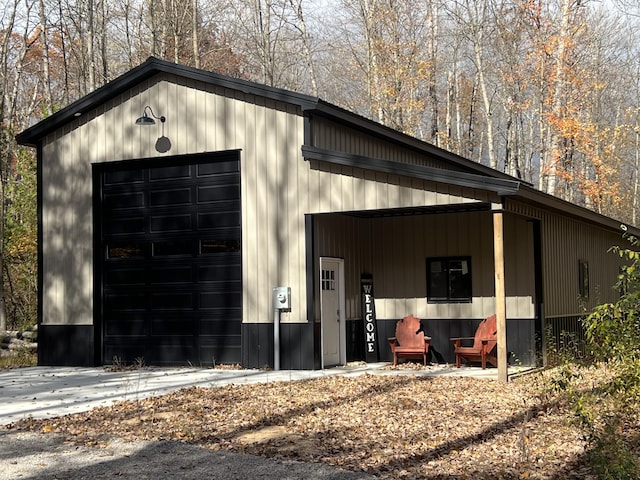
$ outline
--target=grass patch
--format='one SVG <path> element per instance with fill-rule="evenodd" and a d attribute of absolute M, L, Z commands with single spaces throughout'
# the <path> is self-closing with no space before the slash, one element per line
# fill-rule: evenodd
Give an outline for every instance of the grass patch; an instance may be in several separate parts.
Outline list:
<path fill-rule="evenodd" d="M 25 349 L 26 350 L 19 350 L 13 354 L 4 356 L 0 356 L 0 369 L 3 370 L 17 368 L 37 366 L 37 353 L 33 353 Z"/>

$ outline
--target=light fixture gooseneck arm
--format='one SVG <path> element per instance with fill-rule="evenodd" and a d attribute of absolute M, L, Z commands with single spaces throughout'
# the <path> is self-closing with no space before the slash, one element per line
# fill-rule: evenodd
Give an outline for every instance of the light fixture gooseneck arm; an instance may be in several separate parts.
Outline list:
<path fill-rule="evenodd" d="M 155 124 L 154 119 L 160 120 L 160 122 L 164 124 L 166 120 L 166 116 L 157 116 L 149 105 L 146 105 L 143 110 L 143 115 L 137 119 L 135 123 L 138 125 L 150 125 Z M 146 113 L 149 112 L 150 116 Z"/>

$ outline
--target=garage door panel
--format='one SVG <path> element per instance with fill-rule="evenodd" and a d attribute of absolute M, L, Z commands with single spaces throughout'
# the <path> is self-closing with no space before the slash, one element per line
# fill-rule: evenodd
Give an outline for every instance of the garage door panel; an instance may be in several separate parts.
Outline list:
<path fill-rule="evenodd" d="M 199 186 L 197 189 L 197 199 L 200 204 L 214 203 L 227 200 L 231 200 L 239 198 L 240 189 L 240 185 L 221 185 L 219 186 Z"/>
<path fill-rule="evenodd" d="M 103 295 L 104 299 L 104 310 L 106 313 L 113 312 L 118 312 L 125 313 L 131 311 L 143 311 L 147 309 L 147 297 L 144 293 L 132 292 L 129 288 L 118 293 L 114 292 L 105 291 Z"/>
<path fill-rule="evenodd" d="M 129 260 L 138 259 L 144 259 L 147 255 L 147 244 L 144 242 L 138 242 L 132 239 L 126 239 L 122 241 L 115 240 L 109 243 L 104 250 L 107 256 L 107 259 L 125 259 Z"/>
<path fill-rule="evenodd" d="M 192 339 L 185 337 L 178 337 L 176 338 L 169 338 L 164 342 L 157 341 L 157 343 L 148 345 L 145 351 L 144 360 L 145 364 L 154 365 L 195 365 L 199 364 L 197 346 Z"/>
<path fill-rule="evenodd" d="M 162 262 L 174 258 L 190 256 L 194 253 L 194 248 L 197 247 L 191 239 L 185 240 L 179 238 L 175 239 L 168 238 L 162 241 L 155 241 L 152 245 L 152 255 L 154 257 L 154 262 Z"/>
<path fill-rule="evenodd" d="M 226 160 L 228 161 L 210 162 L 197 164 L 197 177 L 215 176 L 217 177 L 223 174 L 228 173 L 232 173 L 237 176 L 240 169 L 239 162 L 238 160 Z"/>
<path fill-rule="evenodd" d="M 120 268 L 114 267 L 105 271 L 104 275 L 105 281 L 111 286 L 133 286 L 138 285 L 140 286 L 145 284 L 147 280 L 147 273 L 145 267 L 131 268 Z"/>
<path fill-rule="evenodd" d="M 197 332 L 198 320 L 191 318 L 183 317 L 181 318 L 153 318 L 151 321 L 151 334 L 153 337 L 160 336 L 184 336 L 193 337 Z"/>
<path fill-rule="evenodd" d="M 241 270 L 237 268 L 237 265 L 224 265 L 220 266 L 212 265 L 207 266 L 201 266 L 198 270 L 198 282 L 214 282 L 218 281 L 229 282 L 239 282 L 241 279 Z"/>
<path fill-rule="evenodd" d="M 241 292 L 207 292 L 200 295 L 200 308 L 205 309 L 231 308 L 241 300 Z"/>
<path fill-rule="evenodd" d="M 118 220 L 118 221 L 104 226 L 104 232 L 106 235 L 123 236 L 128 236 L 136 234 L 145 234 L 145 224 L 144 217 L 131 217 L 129 218 L 123 218 Z"/>
<path fill-rule="evenodd" d="M 240 241 L 238 237 L 235 236 L 235 230 L 233 234 L 227 231 L 221 233 L 220 235 L 218 239 L 212 238 L 200 241 L 199 254 L 211 257 L 217 257 L 222 253 L 227 254 L 223 257 L 229 257 L 232 261 L 232 256 L 240 251 Z M 214 233 L 219 233 L 221 232 L 208 232 L 209 234 Z"/>
<path fill-rule="evenodd" d="M 230 335 L 241 336 L 241 326 L 240 322 L 230 322 L 229 319 L 237 319 L 237 317 L 222 317 L 216 320 L 212 319 L 201 320 L 199 326 L 199 334 L 203 336 L 215 336 L 222 337 Z"/>
<path fill-rule="evenodd" d="M 105 185 L 110 186 L 124 184 L 128 186 L 144 182 L 144 171 L 137 169 L 127 169 L 129 170 L 106 171 L 103 175 L 103 181 Z"/>
<path fill-rule="evenodd" d="M 188 232 L 192 230 L 193 226 L 191 214 L 181 214 L 179 215 L 165 215 L 151 216 L 150 221 L 150 233 L 176 232 Z"/>
<path fill-rule="evenodd" d="M 159 310 L 178 310 L 193 311 L 195 304 L 192 292 L 176 292 L 172 293 L 166 292 L 151 293 L 149 309 L 152 312 Z"/>
<path fill-rule="evenodd" d="M 203 283 L 199 283 L 195 290 L 202 295 L 214 294 L 235 295 L 241 294 L 242 290 L 242 284 L 240 280 L 230 281 L 219 280 L 219 281 Z"/>
<path fill-rule="evenodd" d="M 205 230 L 216 229 L 226 227 L 240 226 L 240 212 L 224 212 L 216 213 L 210 212 L 212 213 L 202 213 L 198 214 L 198 229 Z"/>
<path fill-rule="evenodd" d="M 157 267 L 153 268 L 153 274 L 150 278 L 150 283 L 152 286 L 157 285 L 174 285 L 185 284 L 191 286 L 193 282 L 193 274 L 191 265 L 185 266 L 169 266 L 161 268 Z"/>
<path fill-rule="evenodd" d="M 106 334 L 114 337 L 121 336 L 125 338 L 139 336 L 137 337 L 145 338 L 147 334 L 147 327 L 146 329 L 147 322 L 145 317 L 139 318 L 135 318 L 131 316 L 127 316 L 126 318 L 120 317 L 105 317 L 106 323 Z"/>
<path fill-rule="evenodd" d="M 185 188 L 168 190 L 151 190 L 149 197 L 149 205 L 152 207 L 177 206 L 186 205 L 191 205 L 193 202 L 192 188 L 186 187 Z"/>
<path fill-rule="evenodd" d="M 221 339 L 221 342 L 213 345 L 200 345 L 200 358 L 202 359 L 201 364 L 214 366 L 218 364 L 236 364 L 240 363 L 238 359 L 241 358 L 241 347 L 238 339 L 238 344 L 233 344 L 227 339 Z"/>
<path fill-rule="evenodd" d="M 184 364 L 188 362 L 210 364 L 214 356 L 220 361 L 239 363 L 241 359 L 242 285 L 239 155 L 231 160 L 227 152 L 219 162 L 214 154 L 208 161 L 189 163 L 185 157 L 158 167 L 132 163 L 129 169 L 103 172 L 101 185 L 103 202 L 100 207 L 102 222 L 102 248 L 105 253 L 102 266 L 103 360 L 108 363 L 114 355 L 129 362 L 142 357 L 147 364 Z"/>
<path fill-rule="evenodd" d="M 103 201 L 106 207 L 114 211 L 120 210 L 135 209 L 144 207 L 145 203 L 144 192 L 123 192 L 121 193 L 115 193 L 103 196 Z"/>
<path fill-rule="evenodd" d="M 130 363 L 135 362 L 137 358 L 146 361 L 146 348 L 144 344 L 132 342 L 126 342 L 122 341 L 115 345 L 105 345 L 104 350 L 104 356 L 106 363 L 120 363 L 118 362 Z"/>
<path fill-rule="evenodd" d="M 192 166 L 187 164 L 188 165 L 178 165 L 150 168 L 149 171 L 149 178 L 151 182 L 162 180 L 166 181 L 167 180 L 191 178 L 192 172 Z"/>

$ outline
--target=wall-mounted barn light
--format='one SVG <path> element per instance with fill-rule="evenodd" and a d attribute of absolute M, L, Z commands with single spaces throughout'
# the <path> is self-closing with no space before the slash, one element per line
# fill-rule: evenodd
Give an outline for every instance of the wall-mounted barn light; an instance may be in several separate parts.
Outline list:
<path fill-rule="evenodd" d="M 153 125 L 156 123 L 154 119 L 160 120 L 162 127 L 162 136 L 157 139 L 155 147 L 157 151 L 161 153 L 165 153 L 171 149 L 171 143 L 169 138 L 165 137 L 164 128 L 166 120 L 166 116 L 156 116 L 151 107 L 147 105 L 144 107 L 142 116 L 136 119 L 135 124 L 144 126 L 147 125 Z M 150 116 L 146 113 L 149 112 Z"/>
<path fill-rule="evenodd" d="M 143 115 L 135 121 L 136 125 L 154 125 L 155 123 L 154 118 L 160 120 L 163 124 L 166 120 L 165 116 L 156 116 L 150 106 L 145 106 L 143 110 Z M 151 116 L 147 115 L 147 110 L 150 112 Z"/>

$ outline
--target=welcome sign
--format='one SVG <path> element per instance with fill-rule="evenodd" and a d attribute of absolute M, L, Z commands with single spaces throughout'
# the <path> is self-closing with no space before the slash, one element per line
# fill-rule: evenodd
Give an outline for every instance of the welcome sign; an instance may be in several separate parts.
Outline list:
<path fill-rule="evenodd" d="M 373 286 L 373 278 L 371 274 L 361 274 L 362 309 L 364 321 L 364 333 L 366 361 L 367 363 L 379 361 L 377 334 L 377 326 L 375 308 Z"/>

